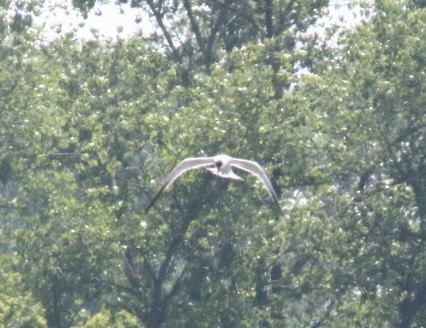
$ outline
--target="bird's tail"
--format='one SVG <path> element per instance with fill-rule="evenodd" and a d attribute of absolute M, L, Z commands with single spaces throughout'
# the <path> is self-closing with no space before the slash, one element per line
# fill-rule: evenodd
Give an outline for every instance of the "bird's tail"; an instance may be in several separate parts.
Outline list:
<path fill-rule="evenodd" d="M 214 174 L 224 178 L 227 178 L 237 180 L 243 180 L 243 178 L 242 178 L 233 172 L 232 170 L 226 173 L 219 171 L 215 168 L 207 168 L 207 170 L 208 170 Z"/>

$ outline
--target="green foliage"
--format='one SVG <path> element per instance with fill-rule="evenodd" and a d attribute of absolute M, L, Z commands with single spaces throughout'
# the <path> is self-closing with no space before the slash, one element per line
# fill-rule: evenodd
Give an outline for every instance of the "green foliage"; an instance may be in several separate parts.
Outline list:
<path fill-rule="evenodd" d="M 83 322 L 80 324 L 76 324 L 75 327 L 84 328 L 100 328 L 104 327 L 121 328 L 133 328 L 142 327 L 135 316 L 133 316 L 124 310 L 118 311 L 115 315 L 111 315 L 110 311 L 103 309 L 100 312 L 93 315 L 89 314 L 89 316 L 84 310 L 79 314 L 79 318 L 77 320 Z"/>
<path fill-rule="evenodd" d="M 424 244 L 426 231 L 425 116 L 425 13 L 422 9 L 409 10 L 405 2 L 378 1 L 372 19 L 345 36 L 339 49 L 318 49 L 313 38 L 295 48 L 296 37 L 288 32 L 291 24 L 303 31 L 316 19 L 323 2 L 302 2 L 292 21 L 279 22 L 281 9 L 273 3 L 275 37 L 259 37 L 252 29 L 265 13 L 251 8 L 252 21 L 243 21 L 238 10 L 234 21 L 215 32 L 208 28 L 223 8 L 216 8 L 210 18 L 197 11 L 196 20 L 203 40 L 215 37 L 209 58 L 189 53 L 191 42 L 176 47 L 178 58 L 152 47 L 152 40 L 94 41 L 78 45 L 67 37 L 43 45 L 28 28 L 3 30 L 0 54 L 0 140 L 0 196 L 2 271 L 5 282 L 1 287 L 0 318 L 6 325 L 64 327 L 187 327 L 236 326 L 240 327 L 375 326 L 421 327 L 425 318 L 426 258 Z M 205 171 L 188 172 L 167 191 L 149 214 L 142 211 L 161 179 L 184 157 L 224 153 L 260 161 L 280 191 L 282 214 L 271 210 L 264 190 L 248 175 L 246 183 L 216 179 Z M 227 48 L 225 38 L 231 27 L 239 38 Z M 184 7 L 177 6 L 166 9 L 181 19 Z M 248 7 L 248 2 L 232 3 L 227 11 Z M 310 72 L 297 71 L 307 63 L 313 63 Z M 198 52 L 205 56 L 203 42 L 198 41 Z M 6 26 L 5 12 L 0 13 L 1 25 Z"/>
<path fill-rule="evenodd" d="M 12 257 L 1 255 L 0 258 L 0 274 L 2 278 L 2 283 L 0 286 L 0 323 L 1 327 L 47 327 L 46 321 L 44 317 L 44 310 L 40 304 L 36 301 L 30 292 L 26 291 L 22 283 L 22 276 L 14 270 L 13 259 Z"/>
<path fill-rule="evenodd" d="M 376 16 L 369 22 L 347 37 L 347 44 L 341 52 L 343 56 L 336 61 L 336 56 L 324 61 L 318 73 L 321 79 L 314 79 L 313 98 L 316 104 L 329 103 L 323 107 L 328 121 L 326 128 L 327 142 L 322 145 L 328 157 L 333 159 L 334 164 L 327 166 L 330 176 L 336 176 L 335 208 L 329 213 L 339 218 L 334 224 L 334 229 L 341 229 L 345 237 L 336 245 L 331 244 L 334 254 L 339 254 L 343 273 L 347 277 L 344 283 L 349 293 L 357 292 L 366 306 L 356 314 L 361 326 L 381 322 L 381 326 L 385 325 L 392 326 L 398 322 L 399 327 L 420 326 L 423 319 L 421 295 L 424 291 L 424 276 L 414 264 L 423 257 L 424 224 L 425 220 L 424 163 L 426 153 L 423 144 L 424 135 L 425 99 L 423 95 L 425 69 L 423 56 L 425 44 L 421 36 L 425 31 L 425 14 L 423 10 L 405 11 L 403 2 L 382 1 L 378 4 Z M 375 307 L 374 314 L 366 309 Z M 342 244 L 352 245 L 342 248 Z M 358 304 L 355 297 L 353 305 Z M 336 248 L 344 250 L 342 254 Z"/>

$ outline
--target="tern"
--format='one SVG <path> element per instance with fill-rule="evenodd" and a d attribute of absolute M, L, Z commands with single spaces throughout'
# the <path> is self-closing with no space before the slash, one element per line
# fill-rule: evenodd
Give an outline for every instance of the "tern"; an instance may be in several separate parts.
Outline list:
<path fill-rule="evenodd" d="M 244 180 L 233 172 L 232 168 L 234 167 L 248 172 L 255 176 L 263 184 L 272 200 L 278 205 L 279 200 L 270 180 L 267 176 L 263 168 L 256 162 L 232 157 L 223 154 L 210 157 L 203 157 L 187 158 L 178 164 L 165 179 L 159 191 L 156 193 L 146 209 L 147 212 L 158 199 L 166 188 L 170 186 L 175 180 L 188 170 L 201 168 L 211 166 L 213 167 L 206 168 L 214 174 L 224 178 L 239 180 Z"/>

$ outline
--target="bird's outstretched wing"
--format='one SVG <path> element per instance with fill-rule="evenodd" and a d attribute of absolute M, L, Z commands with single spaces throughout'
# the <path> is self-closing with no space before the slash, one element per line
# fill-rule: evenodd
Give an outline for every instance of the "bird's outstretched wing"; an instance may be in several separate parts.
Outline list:
<path fill-rule="evenodd" d="M 232 158 L 230 161 L 230 165 L 248 172 L 252 174 L 258 178 L 265 187 L 272 200 L 277 203 L 280 201 L 274 189 L 270 180 L 267 176 L 264 170 L 257 162 L 240 159 L 236 158 Z"/>
<path fill-rule="evenodd" d="M 161 195 L 165 189 L 169 186 L 180 176 L 184 173 L 189 170 L 203 167 L 211 165 L 215 163 L 213 157 L 199 157 L 197 158 L 189 158 L 185 159 L 177 165 L 165 179 L 161 187 L 157 193 L 156 193 L 146 209 L 147 213 Z"/>

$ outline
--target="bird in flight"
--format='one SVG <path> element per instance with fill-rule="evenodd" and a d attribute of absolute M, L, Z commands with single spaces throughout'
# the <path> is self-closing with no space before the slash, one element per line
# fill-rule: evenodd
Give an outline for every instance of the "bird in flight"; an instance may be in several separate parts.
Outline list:
<path fill-rule="evenodd" d="M 267 176 L 263 168 L 256 162 L 232 157 L 225 155 L 218 155 L 211 157 L 206 157 L 186 158 L 176 166 L 166 178 L 158 192 L 156 193 L 146 209 L 147 212 L 158 199 L 166 188 L 172 184 L 175 180 L 188 170 L 205 167 L 214 174 L 224 178 L 227 178 L 237 180 L 244 180 L 232 171 L 232 167 L 234 167 L 248 172 L 255 176 L 263 184 L 272 200 L 277 204 L 279 200 L 270 180 Z"/>

